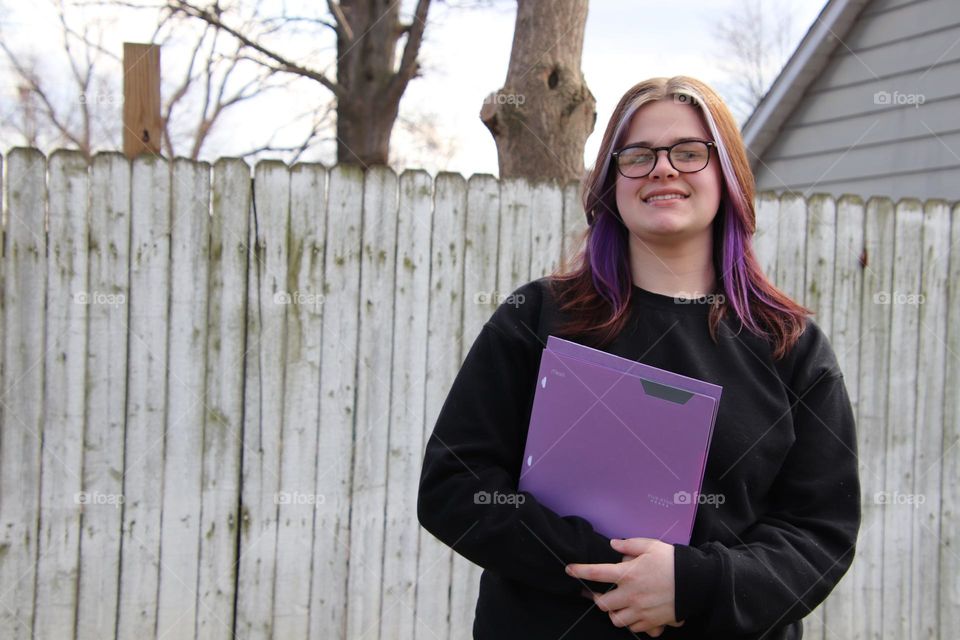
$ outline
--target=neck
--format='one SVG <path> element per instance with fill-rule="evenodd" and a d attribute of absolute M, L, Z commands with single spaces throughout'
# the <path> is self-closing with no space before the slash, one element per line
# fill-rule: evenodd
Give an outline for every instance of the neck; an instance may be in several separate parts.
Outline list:
<path fill-rule="evenodd" d="M 656 245 L 642 240 L 631 234 L 629 242 L 631 276 L 635 285 L 648 291 L 669 296 L 701 297 L 715 292 L 716 276 L 712 258 L 712 235 L 709 231 L 682 243 L 667 245 Z"/>

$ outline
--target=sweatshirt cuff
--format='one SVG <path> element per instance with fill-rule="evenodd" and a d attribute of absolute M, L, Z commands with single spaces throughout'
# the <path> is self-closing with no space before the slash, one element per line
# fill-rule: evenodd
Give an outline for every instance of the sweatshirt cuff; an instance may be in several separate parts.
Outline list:
<path fill-rule="evenodd" d="M 697 548 L 685 545 L 674 545 L 675 605 L 675 619 L 679 621 L 700 618 L 707 610 L 718 583 L 721 566 L 719 557 L 704 552 Z"/>

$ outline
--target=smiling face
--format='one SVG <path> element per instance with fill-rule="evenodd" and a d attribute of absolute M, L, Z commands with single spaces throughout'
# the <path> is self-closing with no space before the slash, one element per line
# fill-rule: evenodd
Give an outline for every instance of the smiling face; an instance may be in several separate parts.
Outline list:
<path fill-rule="evenodd" d="M 705 169 L 695 173 L 679 173 L 669 162 L 665 151 L 658 152 L 655 168 L 643 178 L 628 178 L 616 173 L 616 203 L 622 219 L 633 236 L 652 244 L 676 244 L 709 235 L 712 223 L 720 204 L 722 185 L 721 173 L 716 148 L 711 148 L 709 161 Z M 669 146 L 684 138 L 711 141 L 712 137 L 703 122 L 696 107 L 668 99 L 645 104 L 634 114 L 620 148 L 633 144 L 641 144 L 651 147 Z M 657 194 L 675 196 L 668 198 L 657 198 Z"/>

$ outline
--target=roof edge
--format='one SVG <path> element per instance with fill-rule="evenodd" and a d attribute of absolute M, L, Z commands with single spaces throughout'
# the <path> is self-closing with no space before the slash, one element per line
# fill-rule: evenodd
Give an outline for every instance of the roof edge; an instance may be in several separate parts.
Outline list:
<path fill-rule="evenodd" d="M 870 0 L 830 0 L 821 11 L 771 86 L 742 127 L 742 135 L 745 145 L 751 154 L 750 162 L 753 167 L 767 149 L 784 123 L 794 111 L 801 98 L 809 86 L 824 70 L 833 52 L 848 32 L 858 16 Z"/>

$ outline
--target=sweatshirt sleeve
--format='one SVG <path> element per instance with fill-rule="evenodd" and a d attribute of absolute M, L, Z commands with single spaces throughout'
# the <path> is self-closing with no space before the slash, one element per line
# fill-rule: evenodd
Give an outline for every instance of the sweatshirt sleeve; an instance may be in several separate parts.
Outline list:
<path fill-rule="evenodd" d="M 852 563 L 861 518 L 859 481 L 854 416 L 843 378 L 827 340 L 815 327 L 810 356 L 798 367 L 797 384 L 788 396 L 794 411 L 795 440 L 772 486 L 768 509 L 728 547 L 714 540 L 698 546 L 675 545 L 676 619 L 694 621 L 708 633 L 751 634 L 775 628 L 804 617 L 825 599 Z"/>
<path fill-rule="evenodd" d="M 577 596 L 583 587 L 602 592 L 612 585 L 576 579 L 565 574 L 566 563 L 619 562 L 623 557 L 611 548 L 609 539 L 596 532 L 587 520 L 573 516 L 562 517 L 541 504 L 529 493 L 517 490 L 529 416 L 543 345 L 537 335 L 541 292 L 536 282 L 519 287 L 495 312 L 476 337 L 448 393 L 426 446 L 420 481 L 417 507 L 418 519 L 426 530 L 469 560 L 486 569 L 546 591 Z"/>

